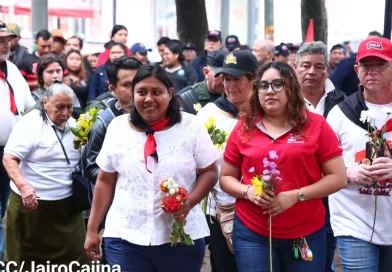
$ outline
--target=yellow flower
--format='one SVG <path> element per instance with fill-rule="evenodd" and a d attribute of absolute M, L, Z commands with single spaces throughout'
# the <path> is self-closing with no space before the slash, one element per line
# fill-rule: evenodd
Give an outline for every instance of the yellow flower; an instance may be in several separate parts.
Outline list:
<path fill-rule="evenodd" d="M 258 176 L 254 176 L 251 181 L 251 183 L 255 188 L 256 186 L 256 190 L 255 194 L 258 196 L 261 196 L 263 194 L 264 184 L 264 180 L 259 178 Z"/>
<path fill-rule="evenodd" d="M 209 121 L 204 123 L 205 126 L 208 131 L 210 131 L 210 129 L 212 129 L 215 125 L 215 118 L 211 117 L 209 117 Z"/>
<path fill-rule="evenodd" d="M 202 108 L 201 104 L 199 103 L 195 104 L 194 103 L 193 107 L 196 112 L 199 112 Z"/>

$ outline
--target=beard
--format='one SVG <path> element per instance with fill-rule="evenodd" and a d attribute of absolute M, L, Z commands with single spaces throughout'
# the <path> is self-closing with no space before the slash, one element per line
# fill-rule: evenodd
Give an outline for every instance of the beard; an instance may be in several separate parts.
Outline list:
<path fill-rule="evenodd" d="M 8 54 L 0 54 L 0 62 L 2 62 L 8 59 L 10 54 L 11 53 L 6 53 Z"/>

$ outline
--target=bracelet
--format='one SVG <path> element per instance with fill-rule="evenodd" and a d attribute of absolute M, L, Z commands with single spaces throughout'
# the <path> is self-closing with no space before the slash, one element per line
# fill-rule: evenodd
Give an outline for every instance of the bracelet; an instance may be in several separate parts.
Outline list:
<path fill-rule="evenodd" d="M 252 185 L 248 185 L 246 188 L 246 189 L 243 190 L 244 198 L 248 200 L 247 194 L 249 189 Z"/>

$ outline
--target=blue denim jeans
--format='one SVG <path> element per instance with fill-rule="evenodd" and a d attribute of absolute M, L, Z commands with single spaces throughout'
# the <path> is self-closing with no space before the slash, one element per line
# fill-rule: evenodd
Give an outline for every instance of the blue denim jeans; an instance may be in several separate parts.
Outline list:
<path fill-rule="evenodd" d="M 337 243 L 336 238 L 334 235 L 330 222 L 330 213 L 329 208 L 327 205 L 326 208 L 325 226 L 326 234 L 326 240 L 327 248 L 326 263 L 325 272 L 334 272 L 335 270 L 335 264 L 334 259 L 336 248 Z"/>
<path fill-rule="evenodd" d="M 2 220 L 6 212 L 9 198 L 10 194 L 10 180 L 6 171 L 2 163 L 3 153 L 3 147 L 0 147 L 0 209 L 1 219 Z M 4 230 L 3 225 L 1 220 L 0 222 L 0 260 L 3 260 L 4 253 L 5 247 L 5 243 Z"/>
<path fill-rule="evenodd" d="M 326 239 L 324 227 L 306 237 L 307 242 L 313 254 L 313 261 L 303 261 L 300 256 L 297 260 L 294 256 L 293 247 L 294 239 L 272 239 L 272 253 L 273 271 L 283 271 L 287 272 L 296 271 L 307 272 L 324 271 L 326 260 Z M 239 272 L 266 272 L 270 271 L 269 237 L 258 234 L 247 228 L 239 219 L 235 214 L 233 234 L 233 248 Z"/>
<path fill-rule="evenodd" d="M 120 265 L 122 272 L 170 272 L 175 271 L 200 272 L 205 254 L 205 243 L 204 238 L 194 240 L 195 244 L 192 246 L 183 245 L 179 244 L 175 247 L 171 247 L 169 243 L 157 246 L 142 246 L 130 243 L 128 241 L 117 238 L 104 238 L 106 244 L 104 244 L 107 263 L 111 266 L 116 265 Z"/>
<path fill-rule="evenodd" d="M 350 236 L 338 236 L 337 239 L 341 264 L 344 272 L 392 272 L 392 246 L 381 246 L 369 243 L 368 241 L 364 241 Z"/>

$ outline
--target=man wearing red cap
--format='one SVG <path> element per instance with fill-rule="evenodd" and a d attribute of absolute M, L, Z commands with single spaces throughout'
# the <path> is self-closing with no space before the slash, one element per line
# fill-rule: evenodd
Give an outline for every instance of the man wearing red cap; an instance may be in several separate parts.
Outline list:
<path fill-rule="evenodd" d="M 10 191 L 10 180 L 2 162 L 4 147 L 6 144 L 13 127 L 20 118 L 27 108 L 31 108 L 34 106 L 35 102 L 30 93 L 29 88 L 26 82 L 23 78 L 18 69 L 13 63 L 7 60 L 9 57 L 11 48 L 10 43 L 11 39 L 18 37 L 15 33 L 9 30 L 4 23 L 0 21 L 0 129 L 0 210 L 1 220 L 4 216 L 7 208 Z M 3 258 L 4 248 L 5 243 L 3 226 L 0 220 L 0 262 Z"/>
<path fill-rule="evenodd" d="M 348 187 L 328 197 L 331 216 L 331 224 L 337 240 L 341 262 L 344 271 L 376 271 L 383 272 L 392 271 L 392 218 L 391 214 L 392 206 L 392 161 L 391 157 L 392 133 L 392 45 L 390 40 L 383 38 L 370 38 L 360 43 L 354 68 L 358 76 L 361 86 L 359 90 L 330 111 L 327 120 L 335 132 L 340 142 L 347 171 Z M 379 144 L 373 144 L 376 138 Z"/>

